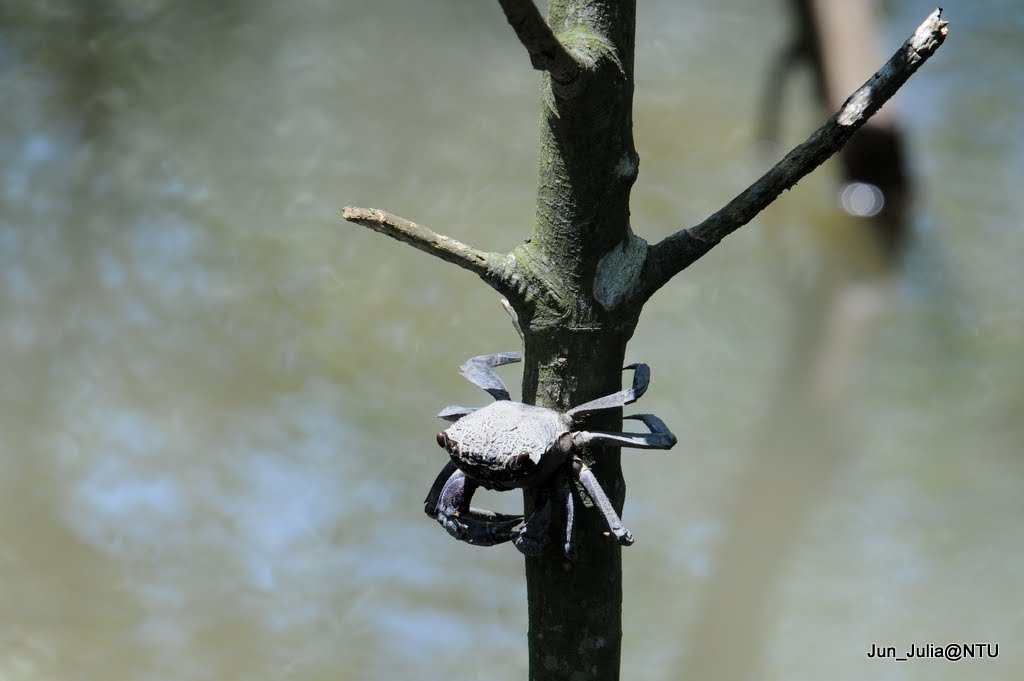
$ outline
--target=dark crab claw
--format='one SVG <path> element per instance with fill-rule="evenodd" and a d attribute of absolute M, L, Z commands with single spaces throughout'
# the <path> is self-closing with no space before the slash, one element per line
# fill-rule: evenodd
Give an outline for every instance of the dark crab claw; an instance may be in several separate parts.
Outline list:
<path fill-rule="evenodd" d="M 550 536 L 548 531 L 552 518 L 552 505 L 549 500 L 545 499 L 518 531 L 513 542 L 517 549 L 526 556 L 535 556 L 544 553 L 550 546 Z"/>
<path fill-rule="evenodd" d="M 447 514 L 441 510 L 435 518 L 454 539 L 476 546 L 491 546 L 513 540 L 519 536 L 522 524 L 522 516 L 501 514 L 479 509 L 472 509 L 466 513 Z"/>
<path fill-rule="evenodd" d="M 441 472 L 425 501 L 425 513 L 436 520 L 452 537 L 472 545 L 489 546 L 510 541 L 519 536 L 523 522 L 523 516 L 499 513 L 471 507 L 469 503 L 478 486 L 453 464 L 449 463 Z M 450 441 L 442 432 L 438 437 L 438 443 L 444 448 Z"/>

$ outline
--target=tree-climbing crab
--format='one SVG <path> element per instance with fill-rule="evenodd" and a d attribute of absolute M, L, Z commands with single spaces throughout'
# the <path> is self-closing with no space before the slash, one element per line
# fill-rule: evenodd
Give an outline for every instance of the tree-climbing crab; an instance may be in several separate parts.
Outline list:
<path fill-rule="evenodd" d="M 641 397 L 648 387 L 650 375 L 648 365 L 639 363 L 624 367 L 634 371 L 632 387 L 561 412 L 514 401 L 493 368 L 522 360 L 521 352 L 509 352 L 470 358 L 459 368 L 463 376 L 495 398 L 495 402 L 481 408 L 448 406 L 437 416 L 455 423 L 437 435 L 437 443 L 449 453 L 451 461 L 441 470 L 425 501 L 425 513 L 439 522 L 455 538 L 473 545 L 487 546 L 510 541 L 523 553 L 531 556 L 545 551 L 549 543 L 553 503 L 546 501 L 525 521 L 523 515 L 502 514 L 469 506 L 477 487 L 501 491 L 543 485 L 554 479 L 553 487 L 564 513 L 565 524 L 561 547 L 567 556 L 573 554 L 574 513 L 573 480 L 577 480 L 604 517 L 611 534 L 623 545 L 633 544 L 632 534 L 626 529 L 594 475 L 579 455 L 588 444 L 651 449 L 671 449 L 677 441 L 661 419 L 651 414 L 630 415 L 623 418 L 642 421 L 650 433 L 590 431 L 573 429 L 585 414 L 629 405 Z"/>

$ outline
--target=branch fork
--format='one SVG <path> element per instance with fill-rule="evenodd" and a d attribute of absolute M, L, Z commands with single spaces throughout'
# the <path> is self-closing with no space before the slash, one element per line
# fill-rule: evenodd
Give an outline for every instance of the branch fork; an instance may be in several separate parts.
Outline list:
<path fill-rule="evenodd" d="M 709 251 L 728 235 L 749 222 L 780 195 L 838 151 L 849 139 L 917 70 L 943 44 L 948 32 L 948 22 L 941 19 L 942 9 L 935 9 L 893 56 L 860 88 L 849 97 L 838 112 L 756 181 L 721 209 L 694 227 L 681 229 L 650 248 L 641 274 L 626 301 L 640 305 L 677 274 Z M 475 273 L 506 297 L 519 298 L 526 283 L 519 280 L 528 273 L 519 271 L 510 255 L 483 251 L 382 210 L 348 206 L 341 213 L 345 219 L 396 239 Z M 548 71 L 556 82 L 566 84 L 576 78 L 580 70 L 579 63 L 558 40 L 531 0 L 499 0 L 507 18 L 529 54 L 535 68 Z"/>
<path fill-rule="evenodd" d="M 530 56 L 531 63 L 535 69 L 549 72 L 553 80 L 560 85 L 566 85 L 572 82 L 580 72 L 580 66 L 577 60 L 558 39 L 532 0 L 498 0 L 508 21 Z"/>

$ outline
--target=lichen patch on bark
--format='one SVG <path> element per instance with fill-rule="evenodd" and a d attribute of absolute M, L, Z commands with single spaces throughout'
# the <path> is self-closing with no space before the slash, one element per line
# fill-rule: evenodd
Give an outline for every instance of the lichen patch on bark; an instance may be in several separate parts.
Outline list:
<path fill-rule="evenodd" d="M 640 274 L 647 256 L 648 243 L 643 239 L 632 234 L 627 242 L 617 244 L 601 258 L 597 265 L 594 279 L 593 296 L 606 311 L 613 311 L 623 299 L 627 297 Z"/>

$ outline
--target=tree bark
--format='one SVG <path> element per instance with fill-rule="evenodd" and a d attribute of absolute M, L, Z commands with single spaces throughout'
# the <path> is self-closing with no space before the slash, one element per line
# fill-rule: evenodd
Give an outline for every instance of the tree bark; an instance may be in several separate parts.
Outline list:
<path fill-rule="evenodd" d="M 611 305 L 618 282 L 609 282 L 603 306 L 594 289 L 602 257 L 611 252 L 644 249 L 635 243 L 629 222 L 629 193 L 637 175 L 638 160 L 632 137 L 632 111 L 635 2 L 567 0 L 550 1 L 548 24 L 581 66 L 574 80 L 563 83 L 544 73 L 535 227 L 522 255 L 540 285 L 551 294 L 538 298 L 523 327 L 525 342 L 524 401 L 563 410 L 620 389 L 626 348 L 637 322 L 640 309 Z M 620 659 L 622 578 L 620 545 L 608 534 L 602 516 L 592 508 L 577 513 L 577 555 L 572 562 L 555 552 L 525 559 L 528 594 L 530 678 L 536 681 L 617 679 Z M 626 493 L 617 449 L 607 448 L 584 455 L 620 515 Z M 590 420 L 587 429 L 621 431 L 621 409 Z M 526 513 L 531 512 L 543 491 L 525 490 Z"/>
<path fill-rule="evenodd" d="M 831 155 L 932 54 L 946 35 L 937 10 L 900 50 L 830 121 L 755 184 L 699 226 L 679 232 L 651 248 L 631 231 L 628 199 L 639 168 L 632 137 L 632 115 L 635 0 L 549 0 L 546 23 L 531 0 L 499 0 L 512 28 L 543 75 L 537 200 L 534 226 L 529 241 L 506 255 L 481 251 L 383 211 L 347 207 L 343 216 L 473 272 L 506 297 L 515 311 L 524 336 L 523 402 L 562 410 L 621 389 L 626 348 L 645 302 L 653 293 Z M 622 591 L 621 546 L 608 534 L 604 519 L 594 508 L 577 508 L 576 521 L 577 553 L 571 561 L 557 551 L 525 559 L 528 592 L 530 680 L 614 681 L 619 678 Z M 626 494 L 618 449 L 601 447 L 582 453 L 620 515 Z M 609 410 L 587 420 L 584 429 L 621 431 L 621 410 Z M 544 490 L 530 489 L 523 491 L 527 517 L 537 505 Z"/>

